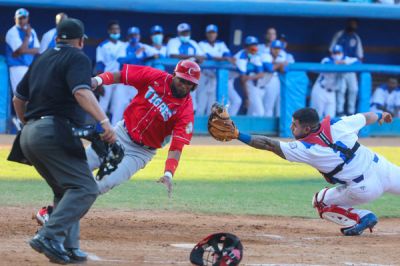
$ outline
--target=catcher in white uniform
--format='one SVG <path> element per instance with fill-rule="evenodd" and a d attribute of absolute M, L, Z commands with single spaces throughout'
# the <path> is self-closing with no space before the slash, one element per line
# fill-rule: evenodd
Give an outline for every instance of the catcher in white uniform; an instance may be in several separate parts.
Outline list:
<path fill-rule="evenodd" d="M 382 156 L 375 153 L 366 147 L 358 143 L 358 131 L 365 126 L 376 122 L 383 123 L 392 123 L 392 115 L 386 112 L 380 113 L 371 112 L 333 119 L 328 116 L 320 122 L 318 114 L 314 108 L 304 108 L 295 112 L 292 117 L 291 131 L 296 140 L 292 142 L 282 142 L 265 136 L 249 135 L 239 132 L 234 125 L 226 117 L 212 113 L 209 122 L 209 133 L 218 140 L 227 141 L 235 138 L 254 148 L 268 150 L 289 161 L 306 163 L 315 168 L 323 175 L 328 182 L 337 186 L 330 188 L 324 188 L 313 197 L 312 204 L 317 210 L 321 218 L 338 224 L 342 226 L 341 230 L 342 234 L 347 236 L 360 235 L 366 228 L 371 230 L 378 222 L 377 216 L 369 210 L 356 209 L 352 207 L 370 202 L 380 197 L 386 192 L 394 194 L 400 194 L 400 168 L 388 161 Z"/>

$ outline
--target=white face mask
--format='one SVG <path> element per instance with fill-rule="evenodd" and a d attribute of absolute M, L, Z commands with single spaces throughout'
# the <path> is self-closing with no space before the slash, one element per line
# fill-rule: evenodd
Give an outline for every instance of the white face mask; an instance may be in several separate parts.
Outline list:
<path fill-rule="evenodd" d="M 191 36 L 190 35 L 188 36 L 179 36 L 179 39 L 182 41 L 180 42 L 186 43 L 190 41 Z"/>
<path fill-rule="evenodd" d="M 343 54 L 334 54 L 333 53 L 332 58 L 334 61 L 338 61 L 343 59 Z"/>

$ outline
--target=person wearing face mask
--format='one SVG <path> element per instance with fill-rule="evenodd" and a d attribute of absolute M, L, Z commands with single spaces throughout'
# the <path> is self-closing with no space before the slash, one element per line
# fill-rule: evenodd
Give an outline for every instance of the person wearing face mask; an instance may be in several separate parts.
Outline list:
<path fill-rule="evenodd" d="M 202 115 L 209 115 L 211 111 L 211 107 L 216 101 L 216 94 L 217 82 L 216 73 L 215 69 L 204 69 L 202 75 L 202 76 L 197 94 L 197 99 L 198 107 L 195 114 Z M 217 40 L 218 34 L 218 28 L 215 24 L 211 24 L 206 27 L 206 40 L 199 42 L 200 48 L 206 53 L 207 59 L 217 61 L 226 61 L 230 62 L 234 64 L 235 61 L 230 52 L 224 41 Z M 229 99 L 229 110 L 232 115 L 236 115 L 239 110 L 241 103 L 241 99 L 238 95 L 238 98 L 230 96 Z"/>
<path fill-rule="evenodd" d="M 107 27 L 108 38 L 100 44 L 96 49 L 96 73 L 100 74 L 107 71 L 118 71 L 120 68 L 120 64 L 117 60 L 117 58 L 123 55 L 126 46 L 124 42 L 120 41 L 121 36 L 121 32 L 119 22 L 115 20 L 110 20 Z M 119 89 L 122 85 L 107 85 L 103 86 L 103 92 L 99 99 L 99 103 L 104 112 L 113 114 L 113 109 L 111 105 L 110 105 L 113 94 L 115 90 Z"/>
<path fill-rule="evenodd" d="M 55 47 L 56 43 L 56 39 L 57 35 L 56 27 L 52 28 L 54 29 L 51 29 L 44 34 L 41 41 L 40 46 L 39 53 L 41 53 L 41 54 L 48 49 L 51 48 Z M 63 20 L 69 16 L 65 13 L 58 13 L 55 17 L 55 22 L 56 26 Z"/>
<path fill-rule="evenodd" d="M 190 59 L 196 61 L 197 63 L 201 63 L 204 61 L 205 57 L 204 51 L 199 47 L 198 43 L 191 38 L 191 26 L 187 23 L 182 23 L 177 26 L 177 32 L 178 36 L 169 40 L 167 46 L 167 53 L 168 57 L 180 59 Z M 196 92 L 192 92 L 192 96 L 194 108 L 195 112 L 197 108 Z"/>
<path fill-rule="evenodd" d="M 280 117 L 280 96 L 281 86 L 279 77 L 279 73 L 283 73 L 286 71 L 286 67 L 289 63 L 289 59 L 288 55 L 284 50 L 284 44 L 281 40 L 276 40 L 271 43 L 270 50 L 270 54 L 261 54 L 261 60 L 263 64 L 263 70 L 265 73 L 264 77 L 258 81 L 258 85 L 264 92 L 263 100 L 264 108 L 264 116 L 269 117 Z"/>
<path fill-rule="evenodd" d="M 150 36 L 152 44 L 152 47 L 155 48 L 158 52 L 160 58 L 166 58 L 167 56 L 167 49 L 165 45 L 163 45 L 163 40 L 164 36 L 163 34 L 164 32 L 162 27 L 158 25 L 155 25 L 151 27 L 150 32 Z"/>
<path fill-rule="evenodd" d="M 341 90 L 345 86 L 344 75 L 341 73 L 331 73 L 323 72 L 319 74 L 319 75 L 313 86 L 311 94 L 311 105 L 318 113 L 322 117 L 326 116 L 335 117 L 337 113 L 336 106 L 336 93 Z M 326 57 L 322 59 L 321 64 L 353 64 L 358 62 L 358 58 L 344 56 L 343 47 L 339 45 L 336 45 L 332 48 L 330 57 Z"/>
<path fill-rule="evenodd" d="M 330 51 L 337 44 L 342 46 L 344 55 L 350 57 L 354 57 L 361 61 L 363 60 L 364 56 L 363 48 L 360 36 L 356 32 L 358 28 L 358 19 L 349 19 L 347 22 L 346 28 L 336 33 L 333 38 L 330 47 Z M 343 74 L 345 85 L 342 90 L 337 92 L 337 111 L 339 115 L 348 114 L 354 114 L 356 111 L 356 103 L 358 91 L 358 84 L 357 77 L 356 73 L 351 72 Z M 348 97 L 346 100 L 346 93 L 348 89 Z M 346 101 L 347 103 L 346 109 L 345 107 Z"/>
<path fill-rule="evenodd" d="M 151 46 L 140 42 L 141 37 L 140 33 L 140 29 L 137 27 L 131 27 L 128 29 L 127 36 L 128 42 L 126 42 L 123 51 L 119 56 L 117 60 L 121 69 L 124 64 L 140 65 L 144 65 L 146 61 L 159 57 L 159 53 L 158 50 Z M 132 99 L 136 96 L 137 90 L 119 83 L 117 90 L 116 88 L 113 93 L 111 102 L 112 118 L 112 124 L 115 125 L 122 119 L 124 110 Z"/>
<path fill-rule="evenodd" d="M 247 115 L 252 116 L 263 116 L 264 110 L 262 99 L 264 94 L 262 90 L 257 86 L 257 81 L 264 76 L 260 54 L 259 56 L 258 51 L 258 39 L 253 36 L 246 36 L 244 44 L 244 48 L 235 54 L 234 57 L 236 60 L 236 72 L 233 76 L 233 78 L 239 77 L 241 86 L 243 90 L 243 94 L 245 101 L 245 108 L 247 108 Z M 229 80 L 228 86 L 229 92 L 233 92 L 237 93 L 234 88 L 234 82 Z"/>

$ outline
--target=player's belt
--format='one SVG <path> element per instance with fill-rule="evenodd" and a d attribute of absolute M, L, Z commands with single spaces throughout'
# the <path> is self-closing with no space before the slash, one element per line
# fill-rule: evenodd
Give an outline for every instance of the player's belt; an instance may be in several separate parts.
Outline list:
<path fill-rule="evenodd" d="M 320 83 L 321 88 L 327 91 L 328 92 L 333 92 L 334 90 L 330 88 L 325 88 L 325 86 L 324 85 Z"/>
<path fill-rule="evenodd" d="M 137 145 L 145 148 L 151 150 L 155 150 L 157 149 L 143 144 L 133 139 L 131 135 L 129 133 L 127 128 L 126 127 L 125 121 L 123 124 L 123 129 L 124 127 L 125 131 L 131 140 L 131 141 Z"/>

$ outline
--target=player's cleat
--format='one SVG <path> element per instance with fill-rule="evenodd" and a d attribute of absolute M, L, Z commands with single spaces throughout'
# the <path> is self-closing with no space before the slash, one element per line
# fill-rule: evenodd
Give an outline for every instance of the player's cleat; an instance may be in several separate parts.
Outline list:
<path fill-rule="evenodd" d="M 50 205 L 46 207 L 42 207 L 36 214 L 33 214 L 32 219 L 36 220 L 39 225 L 42 226 L 49 220 L 49 216 L 50 216 L 53 210 L 53 206 Z"/>
<path fill-rule="evenodd" d="M 365 229 L 369 229 L 371 233 L 373 228 L 378 222 L 378 218 L 372 213 L 366 215 L 362 218 L 361 219 L 359 223 L 351 227 L 341 229 L 342 234 L 346 236 L 352 236 L 361 235 Z"/>

